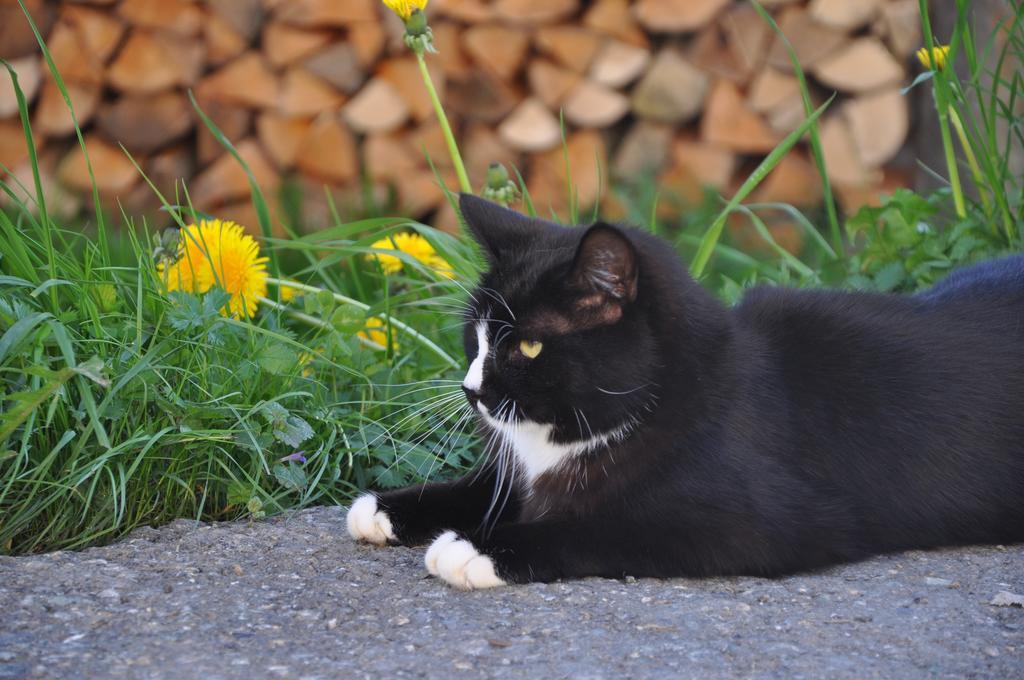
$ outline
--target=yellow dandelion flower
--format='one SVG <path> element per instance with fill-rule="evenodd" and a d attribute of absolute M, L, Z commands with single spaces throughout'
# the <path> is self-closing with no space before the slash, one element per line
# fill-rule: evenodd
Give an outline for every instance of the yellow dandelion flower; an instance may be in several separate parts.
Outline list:
<path fill-rule="evenodd" d="M 386 323 L 380 317 L 370 317 L 365 322 L 364 329 L 358 332 L 359 337 L 377 344 L 383 348 L 387 347 L 387 340 L 388 336 Z M 392 332 L 391 350 L 398 351 L 399 345 Z"/>
<path fill-rule="evenodd" d="M 916 52 L 916 56 L 924 68 L 938 70 L 944 70 L 949 52 L 951 46 L 945 45 L 937 45 L 931 50 L 931 57 L 927 48 L 923 47 Z"/>
<path fill-rule="evenodd" d="M 282 302 L 290 302 L 305 292 L 300 289 L 292 286 L 286 282 L 280 286 L 280 298 Z"/>
<path fill-rule="evenodd" d="M 233 222 L 214 219 L 200 221 L 198 225 L 192 224 L 182 230 L 177 260 L 162 271 L 168 291 L 179 290 L 192 293 L 204 293 L 217 285 L 231 295 L 228 305 L 221 310 L 222 314 L 250 318 L 255 315 L 259 299 L 267 294 L 266 257 L 261 257 L 258 244 L 241 226 Z"/>
<path fill-rule="evenodd" d="M 382 0 L 384 4 L 404 21 L 408 21 L 412 14 L 416 10 L 424 10 L 427 5 L 429 0 Z"/>
<path fill-rule="evenodd" d="M 370 247 L 380 250 L 396 250 L 411 256 L 447 278 L 454 278 L 454 273 L 449 263 L 441 257 L 427 240 L 418 234 L 410 233 L 398 233 L 374 242 Z M 375 253 L 367 256 L 371 259 L 376 259 L 380 264 L 382 270 L 387 274 L 393 274 L 403 269 L 403 261 L 399 257 L 383 253 Z"/>

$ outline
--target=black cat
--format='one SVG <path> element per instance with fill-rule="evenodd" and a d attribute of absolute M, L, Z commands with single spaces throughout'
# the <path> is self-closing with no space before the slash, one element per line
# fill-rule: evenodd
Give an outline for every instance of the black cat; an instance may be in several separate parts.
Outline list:
<path fill-rule="evenodd" d="M 645 232 L 606 224 L 569 228 L 519 215 L 470 196 L 461 197 L 462 216 L 490 259 L 464 325 L 469 367 L 463 389 L 500 448 L 478 472 L 459 480 L 364 496 L 349 510 L 348 527 L 354 537 L 377 543 L 419 544 L 434 538 L 425 558 L 430 572 L 459 588 L 589 576 L 778 575 L 907 548 L 1024 541 L 1024 255 L 969 268 L 917 296 L 764 287 L 752 289 L 734 309 L 724 307 L 693 281 L 670 246 Z"/>

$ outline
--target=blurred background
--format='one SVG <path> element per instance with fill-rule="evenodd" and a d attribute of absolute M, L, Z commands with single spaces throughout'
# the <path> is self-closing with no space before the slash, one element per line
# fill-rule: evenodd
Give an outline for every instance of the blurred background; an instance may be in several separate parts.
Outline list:
<path fill-rule="evenodd" d="M 402 23 L 377 0 L 25 0 L 63 75 L 92 160 L 101 197 L 115 213 L 152 214 L 160 203 L 122 147 L 169 199 L 183 179 L 197 209 L 257 228 L 245 173 L 201 123 L 188 98 L 187 91 L 236 146 L 272 202 L 273 217 L 305 233 L 329 223 L 331 201 L 344 218 L 398 213 L 453 232 L 458 224 L 427 160 L 454 190 L 454 173 L 413 56 L 402 43 Z M 500 161 L 521 172 L 539 213 L 567 215 L 569 173 L 581 206 L 599 204 L 609 218 L 635 218 L 635 196 L 658 194 L 659 217 L 668 220 L 706 199 L 705 189 L 729 196 L 763 157 L 805 117 L 800 95 L 784 46 L 748 3 L 736 0 L 431 0 L 427 9 L 439 53 L 427 59 L 459 140 L 474 188 L 482 185 L 488 163 Z M 921 68 L 912 55 L 922 44 L 917 0 L 763 0 L 792 44 L 810 80 L 815 105 L 838 93 L 820 127 L 830 177 L 846 215 L 897 187 L 929 183 L 922 166 L 941 166 L 935 123 L 927 87 L 900 94 Z M 75 137 L 74 123 L 16 0 L 0 0 L 0 56 L 10 61 L 29 100 L 43 178 L 55 215 L 71 217 L 88 207 L 92 183 Z M 774 170 L 752 199 L 790 204 L 813 214 L 821 199 L 820 179 L 801 144 Z M 16 180 L 31 186 L 31 171 L 13 88 L 0 77 L 0 162 Z M 781 213 L 767 225 L 786 249 L 798 252 L 802 232 Z M 1010 11 L 1008 2 L 975 1 L 982 34 Z M 940 42 L 953 3 L 939 3 L 933 19 Z"/>

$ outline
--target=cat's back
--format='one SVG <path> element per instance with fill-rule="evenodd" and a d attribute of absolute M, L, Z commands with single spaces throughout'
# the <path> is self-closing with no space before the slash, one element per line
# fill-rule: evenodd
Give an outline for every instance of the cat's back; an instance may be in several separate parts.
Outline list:
<path fill-rule="evenodd" d="M 1024 253 L 980 263 L 953 271 L 929 289 L 917 294 L 916 298 L 921 301 L 934 304 L 961 302 L 975 302 L 984 303 L 1000 299 L 1019 302 L 1024 299 Z"/>

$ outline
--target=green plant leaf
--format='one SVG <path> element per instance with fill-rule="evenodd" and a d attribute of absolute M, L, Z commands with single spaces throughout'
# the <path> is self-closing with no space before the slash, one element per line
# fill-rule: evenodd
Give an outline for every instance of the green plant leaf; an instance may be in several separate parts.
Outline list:
<path fill-rule="evenodd" d="M 305 490 L 308 484 L 307 476 L 303 468 L 299 465 L 292 463 L 286 464 L 277 464 L 273 466 L 272 471 L 275 477 L 280 484 L 291 491 L 301 492 Z"/>

